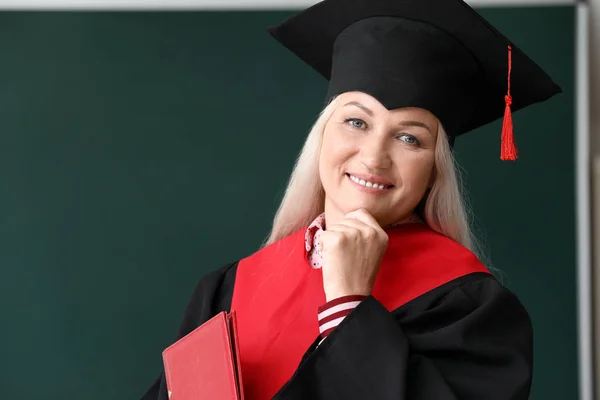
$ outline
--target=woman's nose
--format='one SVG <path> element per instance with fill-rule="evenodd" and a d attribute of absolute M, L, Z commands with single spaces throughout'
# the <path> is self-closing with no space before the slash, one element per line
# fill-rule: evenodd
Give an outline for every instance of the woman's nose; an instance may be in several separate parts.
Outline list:
<path fill-rule="evenodd" d="M 389 151 L 387 140 L 373 135 L 362 143 L 360 152 L 361 162 L 367 167 L 371 169 L 385 169 L 390 167 L 392 162 Z"/>

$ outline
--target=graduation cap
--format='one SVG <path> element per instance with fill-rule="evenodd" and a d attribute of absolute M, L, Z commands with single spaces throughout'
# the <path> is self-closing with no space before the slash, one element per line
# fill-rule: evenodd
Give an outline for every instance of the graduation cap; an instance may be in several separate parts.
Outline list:
<path fill-rule="evenodd" d="M 271 35 L 329 81 L 327 99 L 348 91 L 361 91 L 374 97 L 388 109 L 407 107 L 417 107 L 429 110 L 443 123 L 452 145 L 456 137 L 498 119 L 504 115 L 501 158 L 513 160 L 519 156 L 513 139 L 511 112 L 548 99 L 562 91 L 542 69 L 462 0 L 325 0 L 268 29 Z"/>

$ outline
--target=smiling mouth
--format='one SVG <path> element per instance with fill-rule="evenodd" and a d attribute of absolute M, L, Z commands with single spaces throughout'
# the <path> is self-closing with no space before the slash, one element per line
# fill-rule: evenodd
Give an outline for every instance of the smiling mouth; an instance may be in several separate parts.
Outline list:
<path fill-rule="evenodd" d="M 392 188 L 395 186 L 393 185 L 385 185 L 371 182 L 354 176 L 348 173 L 346 173 L 346 177 L 347 176 L 354 182 L 358 184 L 367 188 L 383 190 L 387 190 Z"/>

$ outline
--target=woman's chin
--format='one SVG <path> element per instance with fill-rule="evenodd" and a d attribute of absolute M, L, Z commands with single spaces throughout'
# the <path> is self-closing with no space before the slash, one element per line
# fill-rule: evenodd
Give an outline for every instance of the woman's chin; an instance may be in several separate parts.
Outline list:
<path fill-rule="evenodd" d="M 386 213 L 385 210 L 382 210 L 382 207 L 371 204 L 360 203 L 358 204 L 354 204 L 345 208 L 345 213 L 349 213 L 360 209 L 364 209 L 372 216 L 377 220 L 380 221 L 381 217 L 385 217 Z"/>

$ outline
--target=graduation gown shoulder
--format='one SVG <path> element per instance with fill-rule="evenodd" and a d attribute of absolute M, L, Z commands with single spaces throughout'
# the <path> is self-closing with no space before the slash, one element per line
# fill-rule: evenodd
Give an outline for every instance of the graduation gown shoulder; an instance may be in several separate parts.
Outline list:
<path fill-rule="evenodd" d="M 319 338 L 307 349 L 293 375 L 273 397 L 278 400 L 289 399 L 357 399 L 392 400 L 487 399 L 491 400 L 528 399 L 532 375 L 532 329 L 529 316 L 515 295 L 501 285 L 492 275 L 485 273 L 473 273 L 448 282 L 416 298 L 396 309 L 389 311 L 375 297 L 370 296 L 348 315 L 336 329 L 319 345 Z M 230 310 L 238 262 L 224 266 L 200 280 L 186 309 L 177 337 L 181 338 L 219 312 Z M 167 400 L 165 379 L 163 372 L 141 399 L 146 400 Z"/>
<path fill-rule="evenodd" d="M 373 297 L 369 297 L 350 313 L 334 331 L 317 347 L 318 341 L 308 350 L 295 374 L 279 392 L 275 399 L 328 399 L 467 400 L 485 399 L 489 400 L 528 399 L 531 385 L 533 357 L 532 330 L 529 316 L 517 298 L 490 275 L 478 273 L 459 278 L 416 299 L 391 312 L 386 309 Z"/>

